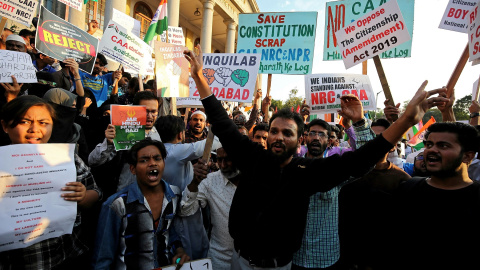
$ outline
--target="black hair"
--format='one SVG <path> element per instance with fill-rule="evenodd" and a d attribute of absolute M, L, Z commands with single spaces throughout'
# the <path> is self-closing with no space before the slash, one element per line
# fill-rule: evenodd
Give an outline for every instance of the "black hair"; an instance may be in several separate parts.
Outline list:
<path fill-rule="evenodd" d="M 328 136 L 332 130 L 331 126 L 325 121 L 321 119 L 315 119 L 311 121 L 310 121 L 308 125 L 307 126 L 307 131 L 310 131 L 310 128 L 313 126 L 318 125 L 322 127 L 327 130 L 327 132 Z"/>
<path fill-rule="evenodd" d="M 372 122 L 371 127 L 377 126 L 384 127 L 386 129 L 388 129 L 390 126 L 390 122 L 388 120 L 384 119 L 377 119 L 376 121 Z"/>
<path fill-rule="evenodd" d="M 478 152 L 479 143 L 479 134 L 476 128 L 470 125 L 458 122 L 445 122 L 441 123 L 436 123 L 428 127 L 424 137 L 426 141 L 431 133 L 452 133 L 457 135 L 457 139 L 461 147 L 463 152 L 470 151 Z"/>
<path fill-rule="evenodd" d="M 106 66 L 108 63 L 108 62 L 106 58 L 103 54 L 99 53 L 97 53 L 97 59 L 99 59 L 101 67 L 102 66 Z"/>
<path fill-rule="evenodd" d="M 33 36 L 34 36 L 33 32 L 27 29 L 24 29 L 20 30 L 20 31 L 18 35 L 22 37 Z"/>
<path fill-rule="evenodd" d="M 339 137 L 340 139 L 340 130 L 334 125 L 330 125 L 331 131 L 328 133 L 332 132 L 336 132 L 335 133 L 338 139 Z M 328 135 L 330 135 L 329 133 Z"/>
<path fill-rule="evenodd" d="M 130 81 L 132 78 L 131 74 L 127 72 L 123 72 L 122 75 L 122 77 L 125 77 Z"/>
<path fill-rule="evenodd" d="M 268 124 L 264 123 L 259 123 L 261 124 L 257 124 L 253 129 L 253 135 L 251 136 L 255 136 L 255 133 L 258 131 L 264 131 L 268 132 L 269 131 L 269 127 Z"/>
<path fill-rule="evenodd" d="M 142 149 L 144 148 L 152 145 L 158 148 L 162 157 L 162 159 L 165 159 L 167 155 L 167 152 L 163 143 L 159 141 L 155 140 L 152 140 L 152 139 L 148 137 L 138 142 L 134 145 L 133 145 L 131 149 L 128 150 L 126 160 L 127 158 L 127 163 L 131 165 L 136 166 L 136 165 L 138 161 L 138 152 Z"/>
<path fill-rule="evenodd" d="M 56 118 L 55 110 L 48 102 L 41 98 L 33 95 L 24 95 L 14 99 L 6 104 L 2 109 L 1 114 L 1 119 L 12 128 L 16 127 L 20 122 L 26 113 L 31 107 L 36 106 L 41 106 L 46 108 L 49 112 L 53 120 L 57 119 Z M 10 124 L 8 123 L 13 122 Z"/>
<path fill-rule="evenodd" d="M 133 89 L 135 93 L 139 91 L 139 83 L 137 78 L 135 76 L 134 79 L 131 79 L 129 80 L 127 88 L 132 89 Z"/>
<path fill-rule="evenodd" d="M 133 102 L 133 105 L 139 105 L 140 101 L 145 100 L 156 100 L 158 103 L 158 98 L 150 91 L 140 91 L 135 94 Z"/>
<path fill-rule="evenodd" d="M 155 123 L 155 127 L 159 133 L 161 140 L 166 143 L 173 141 L 177 135 L 181 132 L 185 130 L 185 125 L 183 119 L 180 117 L 172 115 L 165 115 L 167 116 L 162 116 L 158 118 L 158 119 Z"/>
<path fill-rule="evenodd" d="M 155 89 L 156 81 L 153 79 L 151 79 L 147 81 L 146 84 L 150 86 L 148 87 L 151 87 L 151 89 L 156 90 L 158 89 Z"/>
<path fill-rule="evenodd" d="M 290 119 L 294 121 L 296 123 L 297 127 L 297 139 L 301 137 L 303 135 L 304 125 L 303 118 L 297 113 L 290 111 L 292 110 L 286 109 L 282 109 L 273 115 L 269 122 L 269 126 L 271 127 L 272 122 L 277 118 Z"/>

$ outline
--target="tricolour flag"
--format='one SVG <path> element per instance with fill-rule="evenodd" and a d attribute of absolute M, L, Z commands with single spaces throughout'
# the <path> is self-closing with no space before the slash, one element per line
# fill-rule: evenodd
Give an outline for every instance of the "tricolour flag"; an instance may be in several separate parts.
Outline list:
<path fill-rule="evenodd" d="M 423 143 L 424 137 L 425 132 L 428 127 L 436 122 L 432 115 L 431 118 L 424 126 L 423 124 L 422 128 L 415 134 L 415 136 L 410 139 L 407 144 L 411 146 L 417 150 L 419 150 L 424 147 Z"/>
<path fill-rule="evenodd" d="M 158 8 L 155 13 L 150 25 L 144 38 L 144 42 L 149 43 L 156 35 L 160 35 L 165 31 L 168 29 L 167 12 L 167 0 L 161 0 L 161 1 Z"/>

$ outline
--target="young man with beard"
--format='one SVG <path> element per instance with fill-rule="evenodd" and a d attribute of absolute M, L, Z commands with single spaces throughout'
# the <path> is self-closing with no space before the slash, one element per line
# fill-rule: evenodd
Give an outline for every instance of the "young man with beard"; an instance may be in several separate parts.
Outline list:
<path fill-rule="evenodd" d="M 112 73 L 108 73 L 103 75 L 99 75 L 103 69 L 108 63 L 104 55 L 98 52 L 94 67 L 91 75 L 85 72 L 80 71 L 80 79 L 82 82 L 85 89 L 90 91 L 94 95 L 96 103 L 99 108 L 108 98 L 108 90 L 111 85 L 113 85 L 115 79 L 120 80 L 122 76 L 122 71 L 117 70 Z"/>
<path fill-rule="evenodd" d="M 207 132 L 209 132 L 205 129 L 206 123 L 206 117 L 205 113 L 199 110 L 196 110 L 196 111 L 192 113 L 191 118 L 189 122 L 189 128 L 185 134 L 185 142 L 187 143 L 191 143 L 203 140 L 207 138 Z"/>
<path fill-rule="evenodd" d="M 413 178 L 399 186 L 394 195 L 396 210 L 393 214 L 394 222 L 392 243 L 395 257 L 391 260 L 398 269 L 480 269 L 480 262 L 478 258 L 480 237 L 480 183 L 471 180 L 468 175 L 468 167 L 478 150 L 479 138 L 477 130 L 472 126 L 457 122 L 450 123 L 435 123 L 427 129 L 424 142 L 424 160 L 427 171 L 432 175 L 427 178 Z"/>
<path fill-rule="evenodd" d="M 292 269 L 341 269 L 340 254 L 340 248 L 338 230 L 338 218 L 339 214 L 338 203 L 338 196 L 341 188 L 349 182 L 348 180 L 340 183 L 327 192 L 319 192 L 311 196 L 307 216 L 307 222 L 300 249 L 294 255 Z M 313 159 L 324 158 L 336 154 L 340 155 L 356 149 L 338 147 L 340 146 L 329 147 L 327 152 L 328 139 L 328 134 L 335 133 L 330 129 L 333 127 L 323 120 L 319 119 L 313 119 L 307 126 L 307 133 L 306 142 L 308 151 L 304 157 Z M 347 127 L 347 131 L 355 130 L 355 134 L 350 134 L 349 137 L 356 140 L 353 145 L 360 147 L 375 137 L 366 120 L 363 125 L 350 127 L 350 121 L 347 117 L 343 117 L 343 122 Z"/>
<path fill-rule="evenodd" d="M 212 269 L 219 270 L 230 270 L 231 260 L 233 252 L 233 240 L 228 232 L 228 219 L 230 208 L 235 191 L 240 180 L 240 172 L 233 163 L 223 148 L 217 149 L 217 162 L 220 169 L 219 171 L 208 173 L 208 168 L 205 162 L 199 161 L 194 167 L 195 175 L 192 181 L 183 192 L 179 216 L 188 216 L 198 212 L 200 207 L 204 208 L 208 205 L 210 208 L 211 222 L 213 227 L 211 232 L 210 245 L 208 255 L 212 260 Z"/>
<path fill-rule="evenodd" d="M 266 149 L 267 149 L 267 145 L 268 131 L 269 129 L 268 124 L 264 123 L 259 123 L 261 124 L 257 124 L 253 129 L 252 141 L 257 143 L 261 145 Z"/>
<path fill-rule="evenodd" d="M 167 153 L 164 146 L 161 142 L 149 139 L 145 139 L 134 145 L 127 153 L 127 158 L 131 173 L 136 176 L 136 181 L 132 183 L 117 193 L 113 195 L 103 204 L 100 216 L 93 261 L 93 269 L 143 269 L 148 270 L 176 263 L 177 258 L 180 258 L 179 266 L 189 259 L 175 230 L 174 221 L 180 196 L 180 191 L 177 187 L 167 184 L 162 178 Z"/>
<path fill-rule="evenodd" d="M 434 94 L 446 92 L 444 88 L 428 92 L 424 91 L 425 81 L 410 102 L 404 114 L 385 132 L 356 151 L 321 159 L 293 158 L 303 132 L 303 120 L 300 115 L 287 110 L 281 110 L 270 119 L 270 127 L 267 144 L 268 150 L 241 135 L 221 104 L 212 93 L 202 72 L 202 54 L 197 56 L 191 51 L 187 50 L 183 53 L 191 65 L 191 73 L 199 91 L 200 96 L 214 133 L 220 138 L 223 147 L 243 174 L 242 183 L 238 186 L 233 199 L 229 217 L 229 231 L 234 241 L 234 253 L 232 257 L 232 269 L 255 269 L 259 268 L 290 269 L 293 253 L 299 249 L 305 225 L 310 196 L 318 192 L 326 192 L 352 176 L 360 176 L 366 173 L 381 157 L 385 155 L 409 128 L 421 119 L 428 108 L 449 100 L 442 97 L 427 98 Z M 361 102 L 355 96 L 343 96 L 341 100 L 341 113 L 347 116 L 357 125 L 362 125 L 363 119 Z"/>

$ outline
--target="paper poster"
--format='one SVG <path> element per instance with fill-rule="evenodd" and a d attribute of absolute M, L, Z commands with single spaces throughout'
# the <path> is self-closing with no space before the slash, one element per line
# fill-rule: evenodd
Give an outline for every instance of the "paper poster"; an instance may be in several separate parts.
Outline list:
<path fill-rule="evenodd" d="M 145 139 L 146 111 L 146 106 L 113 105 L 111 106 L 111 122 L 115 127 L 116 135 L 115 133 L 114 145 L 116 150 L 128 150 L 135 144 L 139 141 Z"/>
<path fill-rule="evenodd" d="M 91 74 L 95 63 L 98 45 L 98 39 L 92 36 L 86 32 L 70 23 L 55 15 L 42 6 L 40 11 L 40 15 L 37 27 L 35 42 L 35 46 L 38 51 L 46 55 L 56 59 L 62 61 L 68 58 L 72 58 L 79 63 L 79 68 L 84 71 Z"/>
<path fill-rule="evenodd" d="M 341 102 L 340 97 L 344 95 L 352 94 L 358 97 L 361 102 L 365 110 L 376 110 L 375 99 L 375 95 L 372 89 L 368 75 L 346 74 L 313 74 L 305 76 L 305 95 L 307 102 L 311 109 L 311 113 L 316 114 L 336 113 L 341 108 L 340 106 Z"/>
<path fill-rule="evenodd" d="M 199 98 L 188 97 L 186 98 L 177 98 L 176 101 L 177 108 L 203 108 L 203 105 Z"/>
<path fill-rule="evenodd" d="M 344 0 L 342 1 L 332 1 L 326 3 L 325 16 L 324 42 L 323 53 L 323 60 L 326 61 L 340 60 L 343 58 L 338 46 L 339 40 L 336 36 L 335 32 L 353 22 L 387 2 L 392 0 L 371 1 L 349 0 Z M 414 17 L 414 0 L 402 0 L 397 2 L 398 5 L 403 16 L 406 27 L 411 36 L 413 35 Z M 384 50 L 379 56 L 382 58 L 402 58 L 411 56 L 412 40 L 410 40 L 390 50 Z"/>
<path fill-rule="evenodd" d="M 183 53 L 187 48 L 183 46 L 161 42 L 162 41 L 155 41 L 155 56 L 157 91 L 157 96 L 162 97 L 189 97 L 189 64 Z"/>
<path fill-rule="evenodd" d="M 479 59 L 480 57 L 480 16 L 477 16 L 478 12 L 478 6 L 476 6 L 469 12 L 468 17 L 468 26 L 469 24 L 468 30 L 468 34 L 469 56 L 469 61 L 474 61 Z M 476 61 L 475 63 L 472 64 L 476 64 Z"/>
<path fill-rule="evenodd" d="M 479 89 L 479 79 L 478 79 L 473 83 L 472 94 L 472 99 L 470 100 L 474 101 L 477 96 L 476 96 Z M 477 100 L 478 102 L 478 99 Z"/>
<path fill-rule="evenodd" d="M 113 12 L 111 20 L 117 23 L 122 25 L 126 30 L 132 33 L 138 37 L 140 37 L 141 23 L 137 20 L 118 10 L 114 8 L 112 8 Z"/>
<path fill-rule="evenodd" d="M 15 144 L 1 147 L 0 154 L 1 161 L 0 166 L 0 219 L 3 223 L 0 227 L 0 252 L 13 249 L 24 248 L 47 239 L 67 234 L 71 235 L 77 212 L 77 202 L 63 200 L 61 188 L 65 187 L 66 183 L 76 181 L 76 169 L 74 161 L 74 144 Z"/>
<path fill-rule="evenodd" d="M 185 38 L 183 33 L 183 29 L 182 27 L 178 27 L 168 26 L 168 42 L 167 42 L 166 37 L 166 31 L 163 32 L 160 36 L 161 41 L 165 43 L 171 43 L 176 45 L 185 46 Z"/>
<path fill-rule="evenodd" d="M 137 73 L 145 74 L 146 68 L 151 60 L 152 48 L 142 40 L 120 24 L 113 21 L 110 21 L 101 39 L 98 50 L 107 57 L 119 63 L 123 64 L 126 68 L 134 70 Z"/>
<path fill-rule="evenodd" d="M 377 55 L 381 54 L 385 51 L 390 50 L 403 43 L 411 39 L 405 22 L 398 6 L 396 0 L 391 0 L 369 13 L 334 33 L 336 34 L 340 54 L 342 55 L 345 67 L 347 69 Z"/>
<path fill-rule="evenodd" d="M 203 56 L 203 73 L 212 92 L 219 100 L 239 102 L 251 102 L 253 98 L 253 94 L 255 90 L 256 79 L 258 72 L 258 68 L 260 64 L 260 54 L 239 54 L 241 53 L 233 54 L 205 53 Z M 195 98 L 200 98 L 194 82 L 190 85 L 190 97 Z"/>
<path fill-rule="evenodd" d="M 468 14 L 477 4 L 478 0 L 449 0 L 448 4 L 445 11 L 439 26 L 439 28 L 459 32 L 464 33 L 468 33 L 469 29 L 469 18 Z"/>
<path fill-rule="evenodd" d="M 37 83 L 36 69 L 33 65 L 32 60 L 30 55 L 26 53 L 13 51 L 4 50 L 0 50 L 0 83 L 13 83 L 11 76 L 14 75 L 18 83 Z"/>
<path fill-rule="evenodd" d="M 213 270 L 211 260 L 210 258 L 205 258 L 207 259 L 202 259 L 186 262 L 183 265 L 179 270 Z M 176 270 L 176 265 L 169 265 L 171 266 L 166 266 L 161 268 L 157 268 L 153 270 Z"/>
<path fill-rule="evenodd" d="M 83 0 L 58 0 L 58 2 L 60 2 L 66 5 L 79 11 L 82 11 Z"/>
<path fill-rule="evenodd" d="M 0 16 L 14 21 L 22 24 L 30 28 L 32 20 L 35 16 L 36 11 L 38 8 L 38 0 L 2 0 L 0 3 Z"/>
<path fill-rule="evenodd" d="M 257 53 L 261 54 L 261 62 L 259 68 L 259 73 L 266 74 L 310 74 L 312 70 L 315 42 L 317 12 L 287 12 L 283 13 L 270 13 L 240 14 L 239 19 L 237 49 L 237 53 Z"/>

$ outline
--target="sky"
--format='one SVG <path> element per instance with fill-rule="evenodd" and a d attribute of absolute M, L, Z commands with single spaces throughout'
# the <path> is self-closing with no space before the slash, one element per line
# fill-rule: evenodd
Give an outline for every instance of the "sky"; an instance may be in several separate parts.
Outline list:
<path fill-rule="evenodd" d="M 411 58 L 381 59 L 382 64 L 395 103 L 401 103 L 411 99 L 424 80 L 428 80 L 427 90 L 432 90 L 446 85 L 468 41 L 467 34 L 442 29 L 438 28 L 449 0 L 416 0 L 414 9 L 414 25 Z M 323 61 L 323 51 L 325 23 L 325 6 L 327 1 L 323 0 L 256 0 L 261 12 L 318 11 L 313 69 L 312 74 L 325 73 L 341 73 L 362 74 L 362 65 L 359 64 L 346 70 L 342 61 Z M 273 99 L 287 101 L 290 89 L 297 88 L 300 96 L 305 96 L 304 75 L 282 75 L 272 74 L 271 94 Z M 459 99 L 472 93 L 473 84 L 480 76 L 480 65 L 474 66 L 468 61 L 455 87 L 455 97 Z M 383 109 L 383 103 L 385 99 L 373 60 L 368 59 L 368 73 L 374 93 L 378 95 L 377 108 Z M 267 77 L 265 73 L 262 78 L 262 91 L 265 95 L 267 87 Z M 381 0 L 371 0 L 377 2 Z"/>

